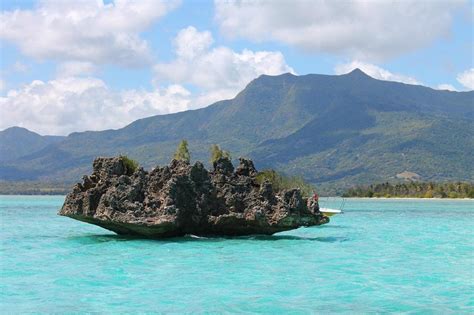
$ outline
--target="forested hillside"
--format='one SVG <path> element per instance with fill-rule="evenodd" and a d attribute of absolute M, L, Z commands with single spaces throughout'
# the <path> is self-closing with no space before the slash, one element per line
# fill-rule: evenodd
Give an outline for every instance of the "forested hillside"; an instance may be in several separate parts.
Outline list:
<path fill-rule="evenodd" d="M 218 102 L 206 108 L 167 115 L 155 116 L 136 121 L 121 129 L 74 133 L 60 141 L 0 164 L 0 174 L 2 180 L 76 180 L 89 171 L 92 160 L 97 156 L 125 154 L 137 160 L 146 168 L 169 161 L 178 142 L 184 139 L 188 139 L 192 160 L 208 161 L 210 144 L 218 144 L 236 158 L 241 155 L 251 157 L 259 168 L 274 168 L 288 175 L 302 176 L 322 189 L 340 193 L 353 185 L 390 181 L 404 171 L 417 173 L 423 181 L 474 181 L 474 171 L 471 166 L 474 149 L 473 124 L 474 117 L 473 92 L 455 92 L 435 90 L 425 87 L 373 79 L 357 69 L 346 75 L 311 75 L 297 76 L 290 74 L 275 76 L 261 76 L 253 81 L 233 99 Z"/>

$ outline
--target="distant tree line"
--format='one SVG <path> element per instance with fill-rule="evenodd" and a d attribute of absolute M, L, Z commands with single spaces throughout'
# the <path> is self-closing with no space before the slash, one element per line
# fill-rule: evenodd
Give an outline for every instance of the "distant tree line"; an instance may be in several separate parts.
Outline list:
<path fill-rule="evenodd" d="M 72 188 L 74 184 L 72 183 L 49 182 L 31 181 L 22 181 L 10 182 L 0 181 L 0 195 L 64 195 L 68 193 Z"/>
<path fill-rule="evenodd" d="M 416 182 L 398 183 L 394 184 L 386 182 L 386 183 L 375 184 L 367 186 L 359 186 L 351 188 L 343 194 L 343 197 L 404 197 L 427 198 L 474 198 L 474 183 L 462 182 L 448 182 L 444 183 L 424 182 Z"/>

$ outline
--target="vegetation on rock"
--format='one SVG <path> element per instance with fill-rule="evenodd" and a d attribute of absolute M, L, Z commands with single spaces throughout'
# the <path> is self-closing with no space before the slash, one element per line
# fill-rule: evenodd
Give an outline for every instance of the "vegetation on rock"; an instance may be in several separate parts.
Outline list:
<path fill-rule="evenodd" d="M 387 182 L 384 183 L 366 186 L 360 186 L 349 189 L 343 196 L 346 197 L 404 197 L 429 198 L 474 198 L 474 183 L 462 182 L 437 183 L 429 182 L 415 182 L 392 184 Z"/>
<path fill-rule="evenodd" d="M 187 140 L 182 140 L 179 144 L 175 153 L 173 157 L 176 160 L 180 161 L 184 161 L 188 163 L 190 162 L 190 157 L 191 159 L 190 153 L 188 148 L 188 144 Z"/>
<path fill-rule="evenodd" d="M 136 161 L 124 155 L 120 155 L 120 159 L 121 158 L 126 169 L 126 173 L 129 175 L 133 174 L 138 168 L 139 167 L 139 163 Z"/>
<path fill-rule="evenodd" d="M 210 150 L 211 155 L 210 160 L 210 164 L 213 165 L 214 163 L 215 162 L 221 158 L 226 158 L 231 159 L 231 156 L 229 152 L 221 149 L 219 145 L 215 144 L 212 144 Z"/>
<path fill-rule="evenodd" d="M 264 170 L 258 173 L 256 177 L 258 183 L 262 185 L 264 181 L 268 181 L 272 186 L 275 191 L 281 191 L 285 189 L 298 188 L 301 192 L 302 196 L 307 197 L 311 196 L 315 190 L 313 185 L 305 181 L 302 177 L 294 176 L 287 176 L 283 175 L 272 169 L 267 169 L 269 170 Z"/>

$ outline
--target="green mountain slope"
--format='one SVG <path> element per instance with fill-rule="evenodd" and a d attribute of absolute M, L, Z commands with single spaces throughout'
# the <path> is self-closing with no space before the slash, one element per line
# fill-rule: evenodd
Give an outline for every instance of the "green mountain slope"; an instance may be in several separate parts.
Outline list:
<path fill-rule="evenodd" d="M 473 170 L 470 166 L 470 153 L 474 151 L 473 134 L 474 106 L 474 92 L 454 92 L 434 90 L 426 87 L 376 80 L 357 69 L 348 74 L 339 76 L 319 75 L 296 76 L 289 74 L 277 76 L 261 76 L 253 81 L 233 99 L 219 102 L 202 109 L 141 119 L 121 129 L 96 132 L 73 133 L 63 141 L 0 166 L 0 174 L 3 179 L 54 179 L 61 178 L 74 180 L 88 170 L 93 157 L 100 155 L 128 154 L 146 167 L 168 162 L 178 142 L 184 138 L 188 139 L 194 159 L 207 161 L 209 145 L 216 142 L 235 156 L 244 155 L 254 158 L 258 167 L 275 167 L 289 174 L 298 174 L 322 186 L 343 188 L 353 184 L 392 179 L 402 171 L 411 171 L 421 175 L 422 179 L 443 180 L 474 180 Z"/>

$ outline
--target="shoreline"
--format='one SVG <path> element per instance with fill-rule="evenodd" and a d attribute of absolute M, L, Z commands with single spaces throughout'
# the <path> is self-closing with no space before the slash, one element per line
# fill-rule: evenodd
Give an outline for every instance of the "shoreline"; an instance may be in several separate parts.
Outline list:
<path fill-rule="evenodd" d="M 21 196 L 22 197 L 35 197 L 33 196 L 42 197 L 66 197 L 67 194 L 1 194 L 0 192 L 0 197 L 17 197 Z"/>
<path fill-rule="evenodd" d="M 453 200 L 474 200 L 474 198 L 443 198 L 435 197 L 431 198 L 411 197 L 328 197 L 331 198 L 336 198 L 353 199 L 357 199 L 378 200 L 448 200 L 452 201 Z"/>
<path fill-rule="evenodd" d="M 320 196 L 320 201 L 324 201 L 325 198 L 332 199 L 352 199 L 375 200 L 436 200 L 443 201 L 441 200 L 454 201 L 458 200 L 463 201 L 474 201 L 474 198 L 438 198 L 440 197 L 432 198 L 428 198 L 406 197 L 352 197 L 330 196 Z M 13 196 L 39 196 L 64 197 L 68 194 L 10 194 L 4 194 L 0 193 L 0 197 Z"/>

